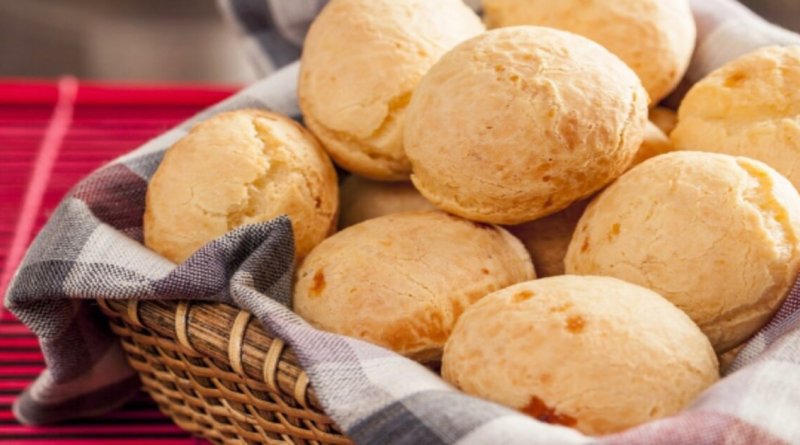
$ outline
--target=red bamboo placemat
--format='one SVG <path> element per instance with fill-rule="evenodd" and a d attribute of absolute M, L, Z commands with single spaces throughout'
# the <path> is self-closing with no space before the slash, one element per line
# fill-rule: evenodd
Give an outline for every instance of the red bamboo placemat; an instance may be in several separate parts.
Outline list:
<path fill-rule="evenodd" d="M 196 87 L 114 85 L 87 83 L 66 77 L 54 82 L 34 82 L 22 80 L 0 80 L 0 295 L 4 295 L 6 286 L 26 247 L 71 186 L 94 169 L 189 117 L 201 109 L 230 95 L 234 88 L 205 86 Z M 100 418 L 77 421 L 51 427 L 26 427 L 17 423 L 11 413 L 11 404 L 18 393 L 36 377 L 44 366 L 35 336 L 0 307 L 0 443 L 33 445 L 44 444 L 161 444 L 184 445 L 201 443 L 178 428 L 143 394 L 116 411 Z"/>

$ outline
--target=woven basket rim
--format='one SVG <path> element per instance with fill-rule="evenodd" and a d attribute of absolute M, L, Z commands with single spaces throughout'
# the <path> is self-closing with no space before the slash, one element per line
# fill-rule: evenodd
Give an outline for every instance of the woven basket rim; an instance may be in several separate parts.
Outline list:
<path fill-rule="evenodd" d="M 190 355 L 202 355 L 230 365 L 236 373 L 245 378 L 265 383 L 286 396 L 290 396 L 303 406 L 325 413 L 309 380 L 292 348 L 267 332 L 259 321 L 248 312 L 223 303 L 174 300 L 132 300 L 98 299 L 98 304 L 106 316 L 121 319 L 125 324 L 147 329 L 179 345 L 184 352 Z"/>

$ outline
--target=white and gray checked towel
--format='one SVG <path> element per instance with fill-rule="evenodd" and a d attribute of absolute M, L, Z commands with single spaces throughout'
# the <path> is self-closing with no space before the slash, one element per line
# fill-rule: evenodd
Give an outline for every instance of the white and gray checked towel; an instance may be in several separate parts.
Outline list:
<path fill-rule="evenodd" d="M 124 382 L 131 371 L 121 371 L 121 356 L 102 316 L 86 299 L 186 299 L 225 302 L 251 311 L 270 332 L 284 339 L 294 348 L 328 414 L 359 444 L 567 444 L 594 443 L 625 444 L 800 443 L 800 281 L 771 323 L 748 342 L 727 375 L 681 414 L 602 438 L 590 438 L 567 428 L 540 423 L 515 411 L 459 393 L 427 369 L 380 347 L 314 329 L 290 311 L 293 246 L 291 227 L 286 217 L 242 228 L 208 244 L 179 267 L 141 246 L 145 189 L 166 148 L 185 134 L 192 124 L 221 111 L 249 107 L 266 108 L 298 118 L 295 94 L 297 67 L 294 63 L 90 175 L 70 192 L 33 243 L 15 277 L 6 298 L 6 306 L 39 336 L 49 369 L 17 403 L 16 414 L 30 422 L 52 418 L 42 413 L 53 407 L 99 389 L 86 379 L 103 373 L 97 370 L 119 370 L 117 379 L 104 376 L 105 382 Z M 697 7 L 698 21 L 710 24 L 703 30 L 690 77 L 695 79 L 724 61 L 763 44 L 800 42 L 799 36 L 774 28 L 725 0 L 697 0 L 703 6 L 719 2 L 720 8 Z M 288 7 L 289 1 L 227 0 L 224 8 L 242 18 L 254 12 L 265 14 L 252 22 L 279 29 L 304 29 L 298 14 L 286 23 L 276 13 Z M 321 3 L 310 0 L 293 0 L 299 10 L 307 12 L 305 23 Z M 283 56 L 271 58 L 268 66 L 280 65 Z M 249 32 L 258 32 L 258 25 L 246 25 Z M 747 43 L 732 45 L 734 39 Z"/>

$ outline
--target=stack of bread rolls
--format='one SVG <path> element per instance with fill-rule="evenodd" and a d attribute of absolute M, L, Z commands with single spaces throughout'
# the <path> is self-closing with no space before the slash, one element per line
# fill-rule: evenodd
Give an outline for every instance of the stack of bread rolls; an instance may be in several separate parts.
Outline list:
<path fill-rule="evenodd" d="M 302 55 L 298 96 L 307 130 L 287 118 L 260 109 L 225 112 L 202 122 L 168 151 L 149 186 L 144 224 L 146 246 L 179 263 L 206 243 L 238 227 L 288 215 L 294 229 L 297 265 L 293 310 L 315 327 L 371 342 L 441 370 L 443 378 L 465 392 L 504 404 L 545 422 L 567 426 L 592 435 L 608 434 L 681 411 L 719 378 L 719 356 L 729 359 L 780 308 L 800 269 L 800 48 L 765 48 L 731 62 L 694 85 L 676 113 L 656 105 L 681 81 L 694 49 L 695 27 L 687 0 L 610 0 L 578 1 L 484 0 L 485 23 L 460 0 L 331 0 L 311 26 Z M 339 187 L 331 159 L 349 174 Z"/>

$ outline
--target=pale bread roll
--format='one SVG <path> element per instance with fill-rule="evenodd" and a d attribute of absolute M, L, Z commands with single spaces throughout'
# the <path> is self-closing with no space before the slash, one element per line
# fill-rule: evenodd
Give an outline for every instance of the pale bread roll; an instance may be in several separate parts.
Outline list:
<path fill-rule="evenodd" d="M 647 118 L 646 93 L 636 75 L 615 56 L 588 39 L 558 30 L 528 26 L 506 28 L 485 33 L 458 46 L 443 57 L 420 82 L 406 113 L 405 148 L 413 167 L 412 181 L 424 196 L 443 210 L 474 220 L 503 224 L 517 224 L 554 213 L 600 189 L 621 174 L 630 163 L 641 143 Z"/>
<path fill-rule="evenodd" d="M 800 46 L 785 47 L 767 47 L 745 55 L 721 67 L 693 86 L 681 103 L 678 114 L 679 120 L 676 128 L 671 134 L 672 141 L 677 149 L 717 152 L 749 157 L 766 163 L 788 178 L 796 188 L 800 188 Z"/>
<path fill-rule="evenodd" d="M 484 297 L 462 315 L 444 349 L 442 372 L 445 379 L 465 392 L 518 409 L 542 421 L 572 427 L 586 434 L 598 435 L 615 432 L 679 412 L 718 379 L 718 362 L 708 339 L 686 315 L 655 292 L 611 277 L 582 277 L 565 275 L 520 283 Z"/>
<path fill-rule="evenodd" d="M 565 274 L 564 260 L 569 245 L 576 227 L 591 198 L 587 198 L 572 204 L 565 209 L 548 216 L 525 223 L 508 227 L 509 231 L 522 241 L 531 256 L 538 276 L 545 277 Z M 645 137 L 629 169 L 650 158 L 673 150 L 668 138 L 653 124 L 648 122 L 645 133 Z"/>
<path fill-rule="evenodd" d="M 679 151 L 655 157 L 629 171 L 593 200 L 581 219 L 569 247 L 565 261 L 566 271 L 572 274 L 613 276 L 653 289 L 687 313 L 710 339 L 718 353 L 722 353 L 740 344 L 765 324 L 782 303 L 800 268 L 800 196 L 788 181 L 767 165 L 751 159 L 711 153 Z"/>
<path fill-rule="evenodd" d="M 619 57 L 632 68 L 641 79 L 653 105 L 657 103 L 676 87 L 687 69 L 695 46 L 696 29 L 688 0 L 500 0 L 483 0 L 485 22 L 489 28 L 519 25 L 534 25 L 551 27 L 575 33 L 595 41 Z"/>
<path fill-rule="evenodd" d="M 294 310 L 314 326 L 329 331 L 366 340 L 423 362 L 435 361 L 441 357 L 441 350 L 457 319 L 467 307 L 486 294 L 518 282 L 535 278 L 535 273 L 530 258 L 521 243 L 502 228 L 472 222 L 436 211 L 393 214 L 365 221 L 341 231 L 321 243 L 303 262 L 298 271 L 294 295 Z"/>
<path fill-rule="evenodd" d="M 369 180 L 355 175 L 349 175 L 340 185 L 340 207 L 339 228 L 342 229 L 363 221 L 390 214 L 412 211 L 418 211 L 435 210 L 435 206 L 425 199 L 414 187 L 410 182 L 385 182 Z"/>
<path fill-rule="evenodd" d="M 572 204 L 565 209 L 551 215 L 519 225 L 507 227 L 509 231 L 523 242 L 532 259 L 538 277 L 547 277 L 565 274 L 564 259 L 571 239 L 578 222 L 590 200 L 588 198 Z"/>
<path fill-rule="evenodd" d="M 654 124 L 665 134 L 669 136 L 676 126 L 678 119 L 677 113 L 671 109 L 664 107 L 654 107 L 649 110 L 649 119 Z"/>
<path fill-rule="evenodd" d="M 328 157 L 311 134 L 289 118 L 263 110 L 243 110 L 222 113 L 197 124 L 168 150 L 148 186 L 144 219 L 144 239 L 147 246 L 174 262 L 180 263 L 206 243 L 240 226 L 268 220 L 284 214 L 291 218 L 297 255 L 302 257 L 334 230 L 338 203 L 338 190 L 336 174 Z"/>
<path fill-rule="evenodd" d="M 475 13 L 459 0 L 332 0 L 322 11 L 311 25 L 304 44 L 298 90 L 299 103 L 307 126 L 321 141 L 335 161 L 345 169 L 366 177 L 381 180 L 402 180 L 408 178 L 410 167 L 403 150 L 402 131 L 404 111 L 418 81 L 440 56 L 457 44 L 484 31 L 484 27 Z"/>
<path fill-rule="evenodd" d="M 675 150 L 670 140 L 658 126 L 649 121 L 646 126 L 643 141 L 632 162 L 628 169 L 632 168 L 651 158 Z"/>

